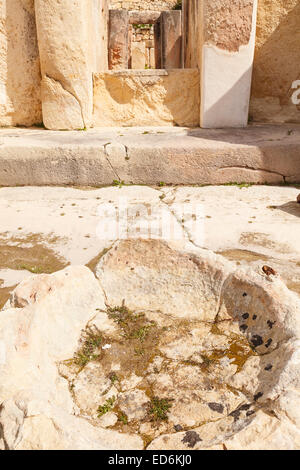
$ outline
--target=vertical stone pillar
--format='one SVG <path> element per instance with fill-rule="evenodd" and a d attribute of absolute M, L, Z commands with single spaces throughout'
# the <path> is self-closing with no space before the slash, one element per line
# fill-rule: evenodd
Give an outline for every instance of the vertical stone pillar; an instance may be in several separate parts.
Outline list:
<path fill-rule="evenodd" d="M 211 2 L 211 0 L 202 0 L 199 15 L 195 20 L 199 23 L 200 56 L 199 60 L 201 73 L 201 87 L 200 126 L 206 128 L 241 127 L 247 126 L 254 54 L 256 25 L 257 0 L 224 0 L 217 2 Z"/>
<path fill-rule="evenodd" d="M 162 67 L 162 60 L 161 53 L 162 49 L 161 38 L 161 22 L 159 19 L 154 25 L 154 46 L 155 52 L 154 50 L 155 56 L 155 68 L 157 69 L 161 69 Z"/>
<path fill-rule="evenodd" d="M 93 99 L 92 69 L 89 37 L 90 11 L 91 5 L 90 0 L 85 1 L 79 0 L 35 0 L 35 9 L 42 78 L 42 103 L 43 121 L 46 128 L 51 129 L 81 129 L 90 127 L 92 123 Z"/>
<path fill-rule="evenodd" d="M 109 69 L 114 70 L 120 70 L 128 68 L 128 47 L 129 25 L 129 12 L 125 10 L 109 10 L 109 28 L 108 51 L 108 55 Z"/>
<path fill-rule="evenodd" d="M 162 12 L 161 19 L 162 48 L 162 68 L 168 69 L 181 68 L 182 60 L 181 54 L 182 38 L 182 27 L 181 20 L 182 16 L 180 10 L 174 10 L 172 11 L 166 11 Z"/>

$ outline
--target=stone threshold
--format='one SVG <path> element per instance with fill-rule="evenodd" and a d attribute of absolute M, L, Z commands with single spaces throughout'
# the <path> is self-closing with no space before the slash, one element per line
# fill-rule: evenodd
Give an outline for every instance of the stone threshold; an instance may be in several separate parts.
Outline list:
<path fill-rule="evenodd" d="M 85 131 L 50 131 L 39 128 L 6 128 L 0 130 L 0 185 L 5 186 L 32 185 L 77 185 L 100 186 L 110 185 L 116 180 L 129 184 L 141 184 L 154 185 L 160 183 L 179 185 L 199 184 L 252 183 L 293 183 L 300 182 L 300 124 L 255 124 L 243 129 L 209 129 L 170 127 L 98 128 Z"/>

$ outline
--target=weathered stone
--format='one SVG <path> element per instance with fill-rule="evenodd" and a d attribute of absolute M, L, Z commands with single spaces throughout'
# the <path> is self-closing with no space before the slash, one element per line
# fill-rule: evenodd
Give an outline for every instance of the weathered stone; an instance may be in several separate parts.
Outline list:
<path fill-rule="evenodd" d="M 145 69 L 146 63 L 146 51 L 145 42 L 132 42 L 131 55 L 131 68 L 134 69 L 141 69 L 141 70 Z"/>
<path fill-rule="evenodd" d="M 300 41 L 300 6 L 298 0 L 291 0 L 287 2 L 279 0 L 274 1 L 264 0 L 259 0 L 258 5 L 257 29 L 250 109 L 251 119 L 258 122 L 300 122 L 300 104 L 299 100 L 300 92 L 299 72 L 300 54 L 298 45 Z"/>
<path fill-rule="evenodd" d="M 163 11 L 162 13 L 160 22 L 162 31 L 161 42 L 162 40 L 162 68 L 168 69 L 172 69 L 181 68 L 181 58 L 182 36 L 181 11 Z"/>
<path fill-rule="evenodd" d="M 90 17 L 90 2 L 83 2 L 79 0 L 64 0 L 58 3 L 54 0 L 36 0 L 35 8 L 42 77 L 43 81 L 43 123 L 49 129 L 82 129 L 91 125 L 92 121 L 93 98 L 92 79 L 92 73 L 93 69 L 90 51 L 89 33 L 86 25 Z"/>
<path fill-rule="evenodd" d="M 123 72 L 112 72 L 94 75 L 94 120 L 96 126 L 131 126 L 152 125 L 170 126 L 175 125 L 197 126 L 199 122 L 199 73 L 197 69 L 179 70 L 135 70 Z M 133 67 L 144 69 L 145 58 L 144 51 L 144 46 L 142 46 L 141 58 L 143 63 L 136 63 L 133 55 Z"/>
<path fill-rule="evenodd" d="M 221 0 L 216 3 L 204 0 L 202 10 L 198 10 L 200 17 L 198 18 L 199 28 L 195 32 L 201 36 L 195 39 L 196 43 L 200 40 L 201 95 L 200 126 L 206 128 L 231 127 L 245 127 L 248 122 L 248 115 L 255 41 L 257 1 L 253 0 L 234 1 L 228 0 Z"/>
<path fill-rule="evenodd" d="M 109 10 L 109 29 L 108 52 L 108 61 L 109 69 L 111 70 L 128 69 L 128 33 L 129 15 L 126 10 Z"/>
<path fill-rule="evenodd" d="M 105 292 L 108 304 L 112 306 L 120 306 L 124 300 L 127 307 L 134 310 L 139 309 L 156 310 L 182 318 L 197 319 L 204 321 L 214 321 L 218 308 L 221 288 L 230 268 L 230 263 L 215 255 L 206 251 L 196 253 L 192 246 L 185 247 L 182 252 L 173 252 L 171 243 L 152 240 L 126 240 L 116 244 L 113 250 L 104 255 L 97 268 L 97 276 Z"/>
<path fill-rule="evenodd" d="M 40 85 L 41 80 L 39 55 L 35 19 L 34 4 L 34 0 L 1 0 L 0 5 L 0 126 L 11 126 L 22 125 L 29 126 L 42 123 L 42 114 L 40 94 L 41 90 Z"/>

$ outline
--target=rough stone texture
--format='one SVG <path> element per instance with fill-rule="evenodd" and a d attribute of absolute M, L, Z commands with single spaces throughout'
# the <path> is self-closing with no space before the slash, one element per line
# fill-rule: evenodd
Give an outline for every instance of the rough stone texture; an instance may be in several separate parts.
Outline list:
<path fill-rule="evenodd" d="M 117 9 L 121 8 L 129 10 L 154 10 L 158 11 L 167 10 L 171 10 L 176 5 L 178 0 L 109 0 L 109 7 L 112 8 Z"/>
<path fill-rule="evenodd" d="M 200 126 L 206 128 L 233 127 L 245 127 L 248 122 L 248 116 L 255 42 L 256 20 L 257 0 L 237 0 L 233 2 L 228 0 L 222 0 L 212 3 L 208 0 L 203 2 L 203 8 L 200 13 L 200 21 L 201 29 L 200 36 L 202 40 L 200 51 L 201 55 L 201 82 L 200 115 Z"/>
<path fill-rule="evenodd" d="M 299 297 L 285 287 L 279 277 L 287 278 L 283 265 L 295 281 L 297 274 L 296 263 L 299 258 L 297 188 L 258 187 L 242 187 L 167 188 L 154 189 L 143 187 L 104 188 L 92 191 L 67 188 L 2 188 L 0 192 L 3 234 L 1 240 L 2 264 L 4 237 L 24 247 L 43 239 L 31 235 L 29 240 L 25 235 L 26 229 L 35 233 L 56 227 L 53 244 L 71 262 L 76 264 L 97 256 L 89 266 L 93 269 L 102 255 L 99 265 L 100 286 L 85 267 L 69 268 L 53 275 L 37 275 L 22 282 L 12 294 L 0 316 L 0 373 L 1 377 L 0 398 L 0 447 L 14 449 L 121 449 L 125 448 L 180 449 L 249 449 L 299 449 Z M 114 207 L 125 199 L 128 203 L 130 228 L 142 229 L 137 236 L 147 237 L 147 227 L 155 222 L 158 230 L 169 213 L 193 243 L 152 240 L 125 240 L 112 244 L 105 231 L 105 225 L 112 226 L 114 219 L 107 206 Z M 91 361 L 80 366 L 72 361 L 73 353 L 81 347 L 87 331 L 93 331 L 102 337 Z M 179 211 L 183 204 L 194 207 L 201 203 L 206 236 L 202 241 L 196 237 L 199 233 Z M 245 264 L 241 255 L 237 267 L 211 252 L 194 247 L 199 243 L 219 251 L 232 247 L 248 249 L 248 260 Z M 165 419 L 156 420 L 150 411 L 155 396 L 170 403 Z M 202 321 L 207 311 L 200 306 L 205 297 L 216 316 L 213 322 Z M 258 249 L 270 255 L 253 263 L 250 256 Z M 108 399 L 112 400 L 112 408 L 99 418 L 97 408 L 106 405 Z M 267 276 L 261 269 L 266 263 L 277 270 L 276 276 Z M 164 281 L 169 283 L 173 299 L 164 298 Z M 13 285 L 13 274 L 1 271 L 0 277 Z M 157 311 L 153 292 L 155 288 L 162 308 Z M 36 220 L 27 216 L 33 212 L 41 214 Z M 98 222 L 98 239 L 92 236 Z M 127 312 L 127 301 L 135 310 Z M 78 214 L 85 215 L 82 227 Z M 268 207 L 270 203 L 279 205 L 276 209 Z M 161 238 L 160 230 L 151 233 Z M 17 220 L 9 215 L 18 212 Z M 14 371 L 9 375 L 5 374 L 10 367 Z M 280 255 L 284 264 L 278 264 Z M 223 277 L 214 274 L 219 270 Z"/>
<path fill-rule="evenodd" d="M 146 61 L 146 51 L 145 42 L 132 42 L 131 51 L 131 68 L 134 69 L 138 69 L 143 70 L 145 69 Z"/>
<path fill-rule="evenodd" d="M 120 70 L 128 68 L 128 35 L 129 15 L 127 11 L 123 10 L 109 10 L 109 29 L 108 52 L 108 64 L 110 70 Z"/>
<path fill-rule="evenodd" d="M 300 182 L 299 126 L 295 125 L 272 126 L 268 125 L 253 125 L 244 130 L 228 130 L 180 129 L 175 127 L 111 129 L 106 128 L 77 133 L 57 133 L 38 130 L 1 130 L 0 138 L 0 184 L 9 186 L 22 185 L 58 185 L 65 184 L 98 186 L 109 185 L 116 179 L 126 183 L 143 184 L 156 184 L 160 182 L 171 184 L 222 184 L 232 182 L 267 183 Z"/>
<path fill-rule="evenodd" d="M 42 115 L 40 93 L 40 84 L 41 80 L 39 55 L 37 41 L 34 7 L 34 0 L 0 0 L 0 126 L 19 125 L 23 125 L 28 126 L 42 122 Z"/>
<path fill-rule="evenodd" d="M 89 32 L 87 25 L 90 20 L 90 11 L 91 3 L 78 0 L 64 0 L 58 3 L 54 0 L 36 0 L 35 5 L 39 50 L 40 54 L 42 78 L 43 96 L 45 100 L 43 104 L 43 121 L 46 128 L 51 129 L 73 129 L 89 127 L 92 121 L 93 98 L 92 77 L 93 65 L 90 51 Z M 64 106 L 65 125 L 60 117 L 62 102 Z M 58 82 L 58 83 L 53 94 L 53 82 Z M 70 95 L 68 100 L 66 94 Z"/>
<path fill-rule="evenodd" d="M 147 369 L 147 381 L 151 386 L 151 392 L 159 397 L 171 399 L 172 406 L 168 413 L 168 422 L 159 425 L 159 435 L 152 429 L 140 408 L 146 399 L 142 392 L 147 387 L 145 383 L 136 384 L 136 393 L 127 394 L 136 405 L 128 411 L 128 418 L 143 420 L 139 431 L 155 437 L 148 449 L 195 449 L 210 448 L 225 443 L 231 449 L 249 448 L 286 449 L 299 449 L 300 443 L 297 403 L 299 399 L 299 339 L 300 335 L 299 312 L 300 305 L 299 298 L 290 292 L 278 278 L 271 279 L 248 270 L 232 271 L 223 284 L 215 273 L 219 261 L 210 253 L 193 247 L 148 240 L 144 241 L 123 241 L 114 246 L 102 259 L 97 270 L 99 281 L 106 294 L 107 303 L 112 306 L 127 305 L 135 311 L 146 311 L 147 319 L 155 322 L 152 328 L 163 327 L 165 334 L 153 332 L 159 343 L 152 344 L 153 350 L 160 351 Z M 215 310 L 216 331 L 210 329 L 207 323 L 200 323 L 208 319 L 199 305 L 195 314 L 189 303 L 189 295 L 194 295 L 194 306 L 201 298 L 210 301 L 199 285 L 192 285 L 193 280 L 196 284 L 203 274 L 210 282 L 210 288 L 214 284 L 221 308 Z M 190 272 L 189 283 L 185 281 L 183 262 L 185 255 L 187 264 L 192 257 L 195 264 L 199 263 L 199 274 Z M 189 323 L 179 323 L 173 331 L 174 317 L 182 317 L 182 311 Z M 117 406 L 123 406 L 124 395 L 121 391 L 117 396 Z M 157 307 L 153 295 L 155 291 L 160 302 L 160 313 L 155 313 Z M 249 339 L 248 346 L 239 339 L 239 331 Z M 168 295 L 174 287 L 173 297 L 179 302 L 175 307 Z M 222 268 L 225 276 L 233 267 L 225 263 Z M 173 363 L 165 363 L 166 358 L 180 362 L 180 367 Z M 225 382 L 235 393 L 222 388 Z M 258 431 L 264 429 L 259 444 Z M 183 293 L 182 288 L 190 290 L 190 294 Z M 164 282 L 170 290 L 164 291 Z M 210 375 L 204 374 L 207 366 Z M 245 324 L 249 330 L 240 327 Z M 117 374 L 123 374 L 122 367 Z M 138 256 L 139 250 L 144 254 Z"/>
<path fill-rule="evenodd" d="M 154 241 L 142 241 L 138 244 L 134 241 L 129 240 L 115 246 L 113 250 L 105 256 L 97 268 L 97 275 L 106 293 L 106 298 L 109 305 L 121 305 L 123 300 L 128 308 L 134 310 L 140 309 L 159 310 L 163 313 L 170 314 L 180 318 L 196 318 L 205 321 L 213 321 L 217 313 L 219 302 L 220 291 L 228 270 L 227 264 L 211 254 L 211 258 L 201 260 L 192 252 L 183 253 L 180 257 L 175 251 L 175 259 L 170 247 Z M 209 272 L 208 263 L 215 266 L 213 271 Z M 198 292 L 196 301 L 194 292 Z M 116 258 L 118 262 L 116 267 L 115 263 Z"/>
<path fill-rule="evenodd" d="M 149 125 L 168 126 L 175 125 L 196 127 L 199 122 L 199 73 L 197 69 L 187 69 L 183 70 L 153 71 L 146 70 L 140 71 L 99 74 L 94 75 L 94 116 L 95 126 L 145 126 Z"/>
<path fill-rule="evenodd" d="M 252 30 L 253 10 L 254 0 L 219 0 L 212 2 L 204 2 L 204 12 L 203 10 L 205 24 L 204 25 L 204 41 L 224 50 L 231 52 L 238 52 L 241 46 L 247 46 L 250 40 Z"/>
<path fill-rule="evenodd" d="M 0 330 L 2 350 L 0 369 L 1 376 L 0 401 L 2 405 L 0 417 L 1 426 L 0 447 L 4 449 L 105 449 L 134 447 L 141 448 L 141 440 L 137 438 L 95 428 L 92 424 L 74 415 L 76 408 L 74 404 L 65 379 L 59 375 L 56 362 L 72 357 L 83 329 L 90 318 L 94 316 L 97 308 L 104 308 L 103 295 L 92 273 L 86 267 L 73 267 L 49 276 L 43 275 L 29 279 L 20 284 L 15 291 L 0 320 Z"/>
<path fill-rule="evenodd" d="M 166 11 L 162 13 L 160 23 L 162 30 L 162 68 L 169 69 L 177 69 L 181 68 L 182 58 L 182 24 L 181 22 L 182 18 L 181 11 Z"/>
<path fill-rule="evenodd" d="M 300 122 L 300 105 L 292 102 L 292 95 L 298 91 L 292 88 L 293 83 L 300 79 L 299 69 L 300 57 L 299 45 L 300 41 L 300 5 L 298 0 L 258 0 L 258 10 L 256 44 L 253 74 L 252 92 L 250 110 L 250 116 L 254 121 L 275 122 Z M 296 87 L 300 89 L 300 81 Z"/>

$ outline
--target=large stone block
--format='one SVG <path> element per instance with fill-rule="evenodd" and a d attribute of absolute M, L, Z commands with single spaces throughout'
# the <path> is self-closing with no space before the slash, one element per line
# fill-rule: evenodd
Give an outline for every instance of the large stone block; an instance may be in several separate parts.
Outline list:
<path fill-rule="evenodd" d="M 253 73 L 252 93 L 250 105 L 250 116 L 254 121 L 273 122 L 300 122 L 300 81 L 296 83 L 300 78 L 299 68 L 300 60 L 300 0 L 272 0 L 260 0 L 258 4 L 257 29 L 255 55 Z"/>
<path fill-rule="evenodd" d="M 181 11 L 176 10 L 174 11 L 166 11 L 162 12 L 161 19 L 162 50 L 162 62 L 163 68 L 168 69 L 181 68 L 181 54 L 182 32 L 181 15 Z"/>
<path fill-rule="evenodd" d="M 201 65 L 201 92 L 200 125 L 205 128 L 232 127 L 243 127 L 247 125 L 254 53 L 256 24 L 257 0 L 219 0 L 215 2 L 204 0 L 200 12 L 200 36 L 201 44 L 200 51 L 201 57 L 199 61 Z"/>
<path fill-rule="evenodd" d="M 48 129 L 73 129 L 89 127 L 92 123 L 93 95 L 92 74 L 93 66 L 90 53 L 89 28 L 91 1 L 83 2 L 79 0 L 62 0 L 58 2 L 54 0 L 35 0 L 35 6 L 39 49 L 41 64 L 43 96 L 43 122 Z M 59 115 L 63 108 L 63 115 Z"/>
<path fill-rule="evenodd" d="M 41 79 L 34 10 L 34 0 L 0 0 L 0 126 L 15 125 L 21 125 L 30 126 L 42 122 L 42 115 L 40 95 L 40 85 Z"/>
<path fill-rule="evenodd" d="M 124 10 L 109 10 L 109 29 L 108 52 L 109 69 L 113 70 L 128 69 L 128 41 L 129 19 L 129 15 L 128 11 Z"/>
<path fill-rule="evenodd" d="M 95 126 L 168 126 L 176 125 L 196 127 L 199 123 L 199 71 L 195 69 L 181 69 L 177 70 L 146 70 L 118 71 L 94 75 L 94 116 Z"/>
<path fill-rule="evenodd" d="M 145 69 L 146 63 L 146 51 L 145 42 L 132 42 L 131 53 L 131 65 L 132 69 Z"/>

